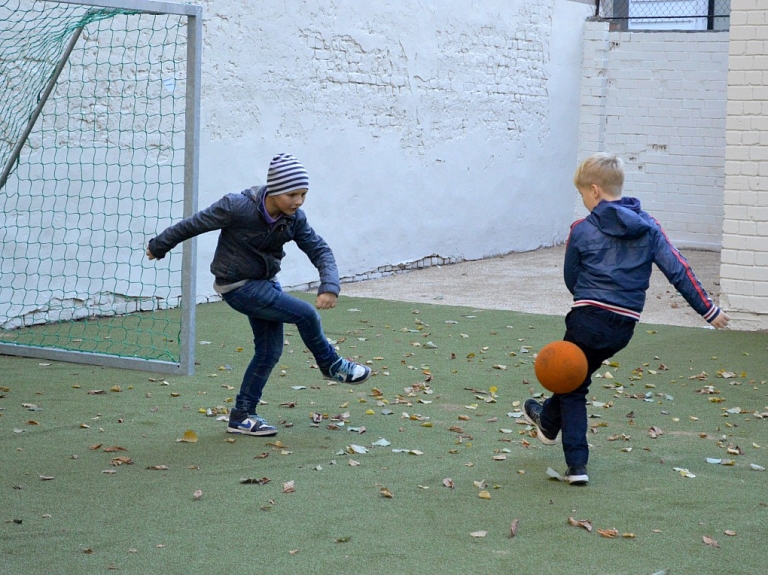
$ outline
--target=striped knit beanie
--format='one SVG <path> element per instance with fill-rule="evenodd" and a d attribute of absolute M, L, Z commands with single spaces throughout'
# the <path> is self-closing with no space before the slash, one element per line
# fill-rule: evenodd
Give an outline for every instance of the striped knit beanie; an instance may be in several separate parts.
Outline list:
<path fill-rule="evenodd" d="M 309 189 L 309 184 L 308 173 L 302 164 L 295 158 L 292 155 L 283 153 L 277 155 L 272 159 L 268 170 L 267 181 L 267 194 L 271 196 L 289 193 L 302 189 Z"/>

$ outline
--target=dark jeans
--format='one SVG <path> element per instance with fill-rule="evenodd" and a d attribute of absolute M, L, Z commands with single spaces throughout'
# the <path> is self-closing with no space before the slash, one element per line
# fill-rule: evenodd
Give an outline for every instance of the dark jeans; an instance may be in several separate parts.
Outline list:
<path fill-rule="evenodd" d="M 230 416 L 230 421 L 240 421 L 255 413 L 270 374 L 281 356 L 284 345 L 283 323 L 295 324 L 304 343 L 314 356 L 320 369 L 326 369 L 339 357 L 323 333 L 320 316 L 311 304 L 283 292 L 278 281 L 262 280 L 251 280 L 239 288 L 224 294 L 223 298 L 232 308 L 248 317 L 254 337 L 254 355 L 244 374 L 240 390 Z"/>
<path fill-rule="evenodd" d="M 603 361 L 611 357 L 629 344 L 637 321 L 594 306 L 573 308 L 566 317 L 566 332 L 563 339 L 579 346 L 585 354 L 588 362 L 588 371 L 586 379 L 575 391 L 565 394 L 554 394 L 544 402 L 541 417 L 542 426 L 553 436 L 562 430 L 562 444 L 567 466 L 587 466 L 589 454 L 587 435 L 588 427 L 586 397 L 591 381 L 591 375 L 601 367 Z"/>

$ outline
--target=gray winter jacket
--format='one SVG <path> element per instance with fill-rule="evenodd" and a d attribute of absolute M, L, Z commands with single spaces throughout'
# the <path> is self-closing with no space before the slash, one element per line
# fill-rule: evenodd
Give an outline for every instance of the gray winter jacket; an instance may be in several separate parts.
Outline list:
<path fill-rule="evenodd" d="M 218 242 L 210 269 L 219 284 L 225 285 L 248 279 L 272 279 L 281 270 L 281 260 L 285 255 L 283 245 L 293 240 L 319 271 L 321 281 L 317 293 L 340 293 L 340 284 L 336 262 L 330 246 L 309 226 L 305 213 L 300 209 L 292 216 L 285 215 L 270 226 L 262 210 L 266 185 L 247 189 L 239 193 L 228 194 L 207 208 L 169 227 L 149 242 L 148 246 L 152 254 L 159 259 L 181 242 L 206 232 L 220 230 Z"/>

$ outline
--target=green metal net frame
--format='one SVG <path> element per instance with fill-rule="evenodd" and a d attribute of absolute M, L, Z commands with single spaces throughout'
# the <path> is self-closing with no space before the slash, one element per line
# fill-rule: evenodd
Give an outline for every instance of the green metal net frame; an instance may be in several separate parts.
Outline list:
<path fill-rule="evenodd" d="M 180 251 L 156 263 L 145 259 L 146 241 L 170 223 L 197 211 L 202 7 L 149 0 L 44 0 L 0 0 L 0 178 L 0 353 L 5 354 L 177 374 L 194 373 L 196 241 L 186 241 Z"/>

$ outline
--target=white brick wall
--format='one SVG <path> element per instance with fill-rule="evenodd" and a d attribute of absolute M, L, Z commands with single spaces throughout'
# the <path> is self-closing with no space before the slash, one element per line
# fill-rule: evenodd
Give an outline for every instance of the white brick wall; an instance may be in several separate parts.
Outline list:
<path fill-rule="evenodd" d="M 763 0 L 732 0 L 727 106 L 724 211 L 721 277 L 721 302 L 733 319 L 732 325 L 738 329 L 768 329 L 768 7 Z"/>
<path fill-rule="evenodd" d="M 581 96 L 579 159 L 598 151 L 616 152 L 626 161 L 625 194 L 640 198 L 644 207 L 658 219 L 678 247 L 720 249 L 722 232 L 727 74 L 729 36 L 727 32 L 694 33 L 686 32 L 612 32 L 606 22 L 587 22 L 584 39 Z M 577 217 L 585 215 L 584 207 L 577 204 Z"/>
<path fill-rule="evenodd" d="M 575 196 L 569 183 L 576 159 L 578 94 L 583 26 L 593 7 L 568 0 L 495 0 L 469 5 L 463 0 L 379 2 L 318 2 L 310 0 L 267 0 L 256 3 L 227 0 L 205 0 L 199 206 L 204 207 L 228 192 L 263 182 L 269 160 L 277 151 L 291 152 L 304 163 L 310 174 L 310 193 L 305 207 L 312 226 L 333 248 L 342 278 L 357 278 L 390 267 L 430 261 L 435 253 L 443 260 L 469 260 L 563 243 L 572 220 Z M 280 278 L 284 288 L 316 281 L 318 271 L 289 243 Z M 208 269 L 218 235 L 206 233 L 198 238 L 198 298 L 213 295 Z"/>

